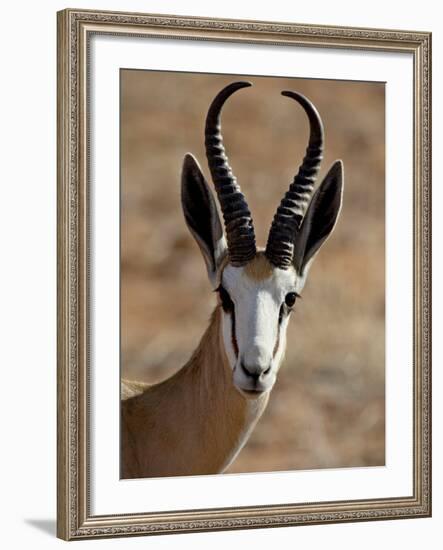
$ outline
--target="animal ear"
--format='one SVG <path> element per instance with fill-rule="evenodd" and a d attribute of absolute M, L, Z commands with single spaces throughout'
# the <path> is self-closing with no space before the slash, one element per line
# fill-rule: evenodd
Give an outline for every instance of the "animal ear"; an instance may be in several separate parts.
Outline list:
<path fill-rule="evenodd" d="M 302 277 L 306 275 L 309 267 L 317 252 L 329 236 L 334 228 L 340 212 L 342 203 L 343 187 L 343 166 L 342 161 L 338 160 L 332 166 L 314 195 L 310 203 L 295 241 L 294 246 L 294 265 L 297 271 Z"/>
<path fill-rule="evenodd" d="M 222 226 L 214 198 L 195 158 L 189 153 L 184 157 L 181 182 L 181 196 L 183 211 L 188 228 L 196 241 L 202 253 L 207 269 L 209 278 L 213 288 L 217 287 L 218 271 L 221 261 L 227 253 L 227 247 Z"/>

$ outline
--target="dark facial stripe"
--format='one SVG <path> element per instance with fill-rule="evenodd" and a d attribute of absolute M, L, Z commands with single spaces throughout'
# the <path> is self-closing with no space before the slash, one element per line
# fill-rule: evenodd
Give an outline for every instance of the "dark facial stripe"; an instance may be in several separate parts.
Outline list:
<path fill-rule="evenodd" d="M 236 337 L 236 331 L 235 308 L 234 303 L 231 298 L 227 290 L 221 285 L 217 289 L 220 299 L 222 308 L 224 312 L 230 315 L 231 321 L 231 341 L 235 355 L 238 357 L 239 351 L 238 345 Z"/>
<path fill-rule="evenodd" d="M 279 321 L 278 325 L 277 336 L 273 351 L 273 358 L 274 358 L 279 348 L 280 340 L 280 333 L 281 321 Z"/>
<path fill-rule="evenodd" d="M 281 325 L 283 320 L 285 316 L 287 316 L 291 313 L 292 309 L 292 308 L 287 307 L 285 303 L 283 303 L 280 308 L 278 322 L 278 326 L 276 342 L 275 343 L 273 352 L 273 356 L 274 358 L 279 348 L 280 341 Z M 297 297 L 299 297 L 298 294 Z"/>
<path fill-rule="evenodd" d="M 235 311 L 233 307 L 232 309 L 229 313 L 231 317 L 231 340 L 234 351 L 236 358 L 238 358 L 239 353 L 238 342 L 237 344 L 236 333 L 236 328 Z"/>

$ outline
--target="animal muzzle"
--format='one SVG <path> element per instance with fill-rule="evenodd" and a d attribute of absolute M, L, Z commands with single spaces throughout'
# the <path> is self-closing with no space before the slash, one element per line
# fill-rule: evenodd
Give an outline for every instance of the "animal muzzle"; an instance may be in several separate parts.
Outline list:
<path fill-rule="evenodd" d="M 270 390 L 275 382 L 275 374 L 272 368 L 272 357 L 268 357 L 263 352 L 257 355 L 252 353 L 240 357 L 234 370 L 234 382 L 239 389 L 243 391 L 255 394 L 259 394 Z M 250 355 L 256 355 L 255 360 Z"/>

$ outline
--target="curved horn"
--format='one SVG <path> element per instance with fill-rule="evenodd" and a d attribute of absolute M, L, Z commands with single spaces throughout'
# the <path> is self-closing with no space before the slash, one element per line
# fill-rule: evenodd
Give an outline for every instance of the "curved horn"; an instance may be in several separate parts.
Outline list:
<path fill-rule="evenodd" d="M 281 202 L 274 217 L 269 234 L 265 254 L 274 265 L 282 269 L 288 269 L 293 259 L 294 243 L 296 235 L 312 195 L 315 181 L 318 173 L 323 155 L 324 134 L 322 121 L 317 110 L 311 102 L 301 94 L 290 91 L 283 91 L 282 95 L 295 99 L 304 109 L 309 119 L 310 127 L 310 134 L 309 141 L 305 156 L 298 172 Z"/>
<path fill-rule="evenodd" d="M 251 82 L 239 82 L 230 84 L 220 91 L 211 104 L 207 115 L 205 129 L 205 142 L 207 159 L 225 222 L 230 262 L 235 266 L 242 266 L 254 257 L 256 253 L 255 236 L 251 214 L 245 199 L 228 163 L 227 157 L 225 153 L 221 131 L 221 110 L 226 100 L 236 91 L 245 87 L 251 86 Z"/>

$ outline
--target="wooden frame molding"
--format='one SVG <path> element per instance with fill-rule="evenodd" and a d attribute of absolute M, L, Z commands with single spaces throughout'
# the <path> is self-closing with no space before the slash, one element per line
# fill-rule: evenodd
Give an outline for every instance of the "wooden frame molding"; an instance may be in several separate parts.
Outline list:
<path fill-rule="evenodd" d="M 66 540 L 99 537 L 173 533 L 387 519 L 425 517 L 431 514 L 431 181 L 431 33 L 291 24 L 271 22 L 226 20 L 191 17 L 103 12 L 70 9 L 58 13 L 58 356 L 58 536 Z M 281 45 L 301 45 L 411 53 L 414 60 L 414 297 L 414 432 L 413 497 L 401 498 L 214 509 L 127 515 L 93 516 L 90 511 L 88 473 L 88 171 L 88 111 L 87 90 L 88 46 L 91 36 L 98 33 L 108 34 L 238 42 Z"/>

